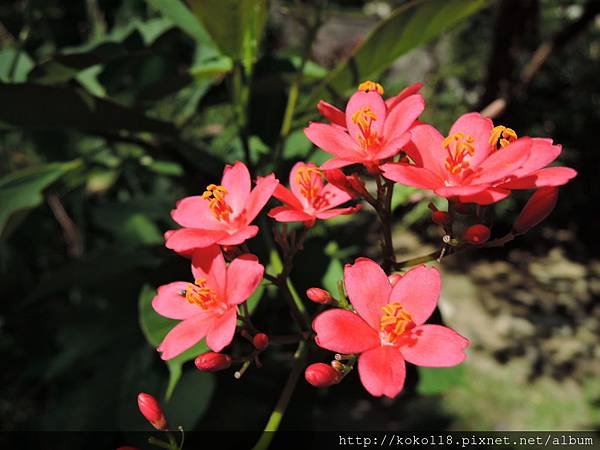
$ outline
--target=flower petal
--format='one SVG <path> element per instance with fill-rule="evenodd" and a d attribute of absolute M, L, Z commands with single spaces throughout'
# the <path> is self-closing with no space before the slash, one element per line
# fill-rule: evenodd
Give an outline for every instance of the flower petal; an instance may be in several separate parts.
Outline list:
<path fill-rule="evenodd" d="M 263 277 L 264 271 L 264 267 L 258 262 L 258 258 L 252 254 L 243 254 L 233 260 L 230 264 L 227 270 L 227 286 L 226 295 L 227 303 L 231 305 L 236 305 L 241 303 L 248 299 L 256 289 Z"/>
<path fill-rule="evenodd" d="M 233 211 L 232 215 L 235 216 L 243 210 L 250 193 L 251 183 L 250 174 L 247 167 L 241 161 L 236 161 L 233 166 L 229 165 L 225 167 L 221 183 L 227 190 L 228 192 L 224 200 L 229 204 Z"/>
<path fill-rule="evenodd" d="M 286 206 L 280 206 L 272 209 L 268 212 L 268 216 L 280 222 L 302 222 L 312 220 L 314 219 L 314 216 L 306 213 L 302 210 L 296 209 Z"/>
<path fill-rule="evenodd" d="M 298 180 L 298 173 L 303 169 L 319 169 L 314 163 L 310 163 L 298 162 L 293 167 L 290 173 L 289 182 L 290 189 L 294 195 L 304 206 L 308 206 L 308 202 L 304 195 L 302 194 L 301 190 L 301 186 Z M 316 189 L 321 190 L 323 186 L 323 181 L 321 176 L 315 176 L 308 174 L 313 177 L 312 183 L 313 183 Z"/>
<path fill-rule="evenodd" d="M 171 211 L 171 216 L 175 222 L 184 227 L 208 229 L 213 230 L 219 230 L 223 229 L 223 225 L 215 218 L 209 207 L 209 201 L 199 196 L 192 196 L 181 199 L 177 203 L 176 208 Z"/>
<path fill-rule="evenodd" d="M 320 314 L 313 320 L 312 327 L 317 334 L 315 338 L 316 344 L 325 349 L 342 353 L 360 353 L 366 351 L 379 345 L 379 340 L 378 333 L 372 328 L 357 314 L 347 310 L 337 308 L 328 310 Z"/>
<path fill-rule="evenodd" d="M 390 346 L 383 346 L 368 351 L 360 355 L 358 362 L 358 369 L 360 380 L 367 391 L 374 396 L 380 396 L 384 395 L 390 398 L 397 396 L 403 389 L 406 373 L 406 369 L 404 360 L 398 348 Z"/>
<path fill-rule="evenodd" d="M 449 136 L 455 133 L 461 132 L 466 135 L 473 137 L 474 141 L 473 143 L 475 150 L 475 154 L 469 158 L 470 168 L 476 168 L 480 163 L 486 159 L 492 150 L 492 146 L 489 142 L 493 125 L 491 119 L 482 116 L 479 113 L 473 112 L 465 114 L 458 118 L 449 131 Z"/>
<path fill-rule="evenodd" d="M 423 83 L 418 82 L 405 88 L 399 93 L 395 96 L 390 97 L 384 101 L 388 110 L 388 113 L 406 98 L 415 94 L 423 87 Z"/>
<path fill-rule="evenodd" d="M 349 165 L 362 163 L 359 158 L 353 159 L 333 158 L 324 162 L 320 167 L 321 170 L 329 170 L 344 167 Z"/>
<path fill-rule="evenodd" d="M 301 203 L 289 189 L 285 187 L 281 184 L 278 184 L 273 194 L 274 197 L 279 200 L 296 209 L 303 209 L 303 205 Z"/>
<path fill-rule="evenodd" d="M 304 133 L 311 142 L 319 148 L 333 155 L 343 159 L 351 159 L 357 155 L 357 144 L 349 134 L 337 127 L 331 125 L 320 123 L 311 123 L 308 127 L 304 129 Z"/>
<path fill-rule="evenodd" d="M 386 142 L 373 158 L 374 160 L 379 161 L 392 157 L 399 153 L 403 148 L 410 140 L 410 132 L 406 132 Z"/>
<path fill-rule="evenodd" d="M 324 187 L 321 191 L 320 194 L 327 199 L 327 205 L 323 209 L 335 207 L 352 199 L 353 197 L 346 192 L 332 184 L 328 183 Z"/>
<path fill-rule="evenodd" d="M 181 229 L 175 230 L 170 233 L 165 243 L 166 247 L 179 253 L 189 253 L 198 248 L 208 247 L 228 235 L 225 231 L 200 229 L 194 228 L 183 228 Z"/>
<path fill-rule="evenodd" d="M 406 344 L 401 346 L 400 350 L 406 361 L 416 365 L 428 367 L 450 367 L 459 364 L 465 360 L 466 356 L 464 349 L 469 345 L 469 341 L 451 329 L 440 325 L 422 325 L 411 330 L 411 337 Z"/>
<path fill-rule="evenodd" d="M 379 330 L 380 324 L 380 320 L 382 313 L 381 308 L 388 303 L 390 294 L 392 290 L 391 285 L 387 276 L 381 267 L 373 261 L 367 258 L 358 258 L 353 265 L 347 264 L 344 269 L 344 280 L 347 293 L 351 303 L 354 308 L 363 319 L 374 329 Z"/>
<path fill-rule="evenodd" d="M 414 161 L 416 165 L 427 169 L 441 178 L 447 177 L 447 172 L 444 166 L 447 154 L 442 145 L 444 138 L 435 128 L 427 124 L 422 124 L 410 129 L 411 141 L 404 149 L 407 155 Z"/>
<path fill-rule="evenodd" d="M 213 325 L 207 335 L 206 342 L 208 347 L 215 352 L 220 352 L 225 347 L 230 344 L 233 338 L 235 331 L 237 319 L 236 307 L 231 307 L 220 317 L 213 322 Z"/>
<path fill-rule="evenodd" d="M 488 205 L 499 201 L 507 197 L 511 192 L 510 190 L 490 187 L 483 190 L 474 194 L 466 195 L 460 195 L 459 198 L 462 203 L 475 203 L 481 205 Z"/>
<path fill-rule="evenodd" d="M 528 137 L 524 137 L 517 140 L 498 150 L 492 154 L 477 167 L 472 175 L 468 176 L 465 180 L 465 184 L 479 184 L 492 183 L 513 174 L 519 168 L 529 156 L 531 148 L 532 139 Z"/>
<path fill-rule="evenodd" d="M 327 219 L 341 215 L 346 215 L 354 213 L 361 209 L 361 205 L 354 206 L 343 208 L 337 208 L 325 210 L 317 213 L 316 217 L 323 220 Z"/>
<path fill-rule="evenodd" d="M 157 349 L 161 353 L 161 358 L 164 360 L 172 359 L 190 348 L 202 339 L 213 325 L 214 321 L 214 316 L 205 314 L 199 314 L 184 320 L 175 326 L 165 337 Z"/>
<path fill-rule="evenodd" d="M 382 136 L 387 113 L 384 101 L 380 94 L 375 91 L 356 91 L 350 98 L 347 104 L 345 113 L 346 115 L 346 125 L 349 135 L 357 142 L 362 133 L 358 125 L 353 121 L 354 114 L 364 109 L 368 108 L 375 117 L 371 122 L 370 126 L 370 130 L 372 134 L 376 133 L 378 136 Z"/>
<path fill-rule="evenodd" d="M 246 224 L 251 223 L 271 197 L 279 182 L 273 173 L 265 177 L 258 177 L 255 188 L 251 192 L 247 199 L 247 203 L 245 206 L 245 218 Z"/>
<path fill-rule="evenodd" d="M 346 121 L 344 112 L 332 105 L 322 100 L 320 100 L 317 106 L 319 113 L 329 120 L 331 123 L 346 129 Z"/>
<path fill-rule="evenodd" d="M 519 177 L 528 175 L 544 167 L 556 159 L 560 154 L 562 149 L 562 145 L 553 145 L 552 139 L 542 138 L 532 138 L 532 144 L 529 156 L 525 161 L 521 167 L 514 171 L 513 175 Z"/>
<path fill-rule="evenodd" d="M 196 250 L 192 256 L 192 272 L 195 279 L 205 279 L 208 286 L 216 292 L 220 299 L 225 299 L 226 285 L 226 264 L 219 245 L 214 245 L 209 247 Z"/>
<path fill-rule="evenodd" d="M 402 101 L 387 114 L 383 131 L 386 141 L 398 137 L 406 132 L 423 111 L 425 107 L 424 100 L 420 94 L 416 94 L 408 97 Z"/>
<path fill-rule="evenodd" d="M 441 285 L 441 280 L 439 271 L 435 268 L 430 268 L 424 265 L 421 265 L 410 270 L 403 275 L 397 282 L 392 291 L 390 297 L 390 303 L 397 302 L 403 306 L 411 316 L 416 325 L 420 325 L 426 321 L 431 315 L 435 308 L 440 295 Z"/>
<path fill-rule="evenodd" d="M 444 198 L 459 196 L 468 196 L 477 194 L 489 188 L 489 185 L 463 185 L 461 186 L 457 186 L 439 187 L 434 190 L 435 194 Z"/>
<path fill-rule="evenodd" d="M 515 179 L 499 185 L 499 187 L 509 189 L 530 189 L 547 186 L 560 186 L 566 184 L 570 179 L 574 178 L 577 174 L 576 170 L 566 167 L 548 167 L 550 168 L 545 168 L 526 176 Z"/>
<path fill-rule="evenodd" d="M 443 180 L 428 169 L 402 163 L 388 163 L 381 166 L 384 177 L 401 184 L 418 188 L 432 190 L 444 185 Z"/>
<path fill-rule="evenodd" d="M 254 225 L 250 225 L 240 229 L 240 230 L 233 234 L 222 238 L 217 242 L 221 245 L 237 245 L 241 244 L 246 240 L 256 236 L 259 230 L 259 227 Z"/>
<path fill-rule="evenodd" d="M 199 307 L 190 303 L 186 300 L 185 296 L 180 294 L 181 291 L 185 291 L 190 283 L 179 281 L 163 285 L 158 288 L 156 296 L 152 299 L 152 306 L 155 311 L 162 316 L 173 319 L 182 320 L 202 312 Z"/>

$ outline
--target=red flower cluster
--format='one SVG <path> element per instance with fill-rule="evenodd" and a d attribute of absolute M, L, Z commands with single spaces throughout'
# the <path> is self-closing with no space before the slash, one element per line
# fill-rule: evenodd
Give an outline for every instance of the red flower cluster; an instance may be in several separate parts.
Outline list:
<path fill-rule="evenodd" d="M 473 112 L 459 117 L 445 138 L 434 128 L 417 120 L 425 107 L 418 83 L 385 101 L 381 84 L 364 81 L 348 101 L 344 112 L 323 101 L 317 107 L 330 123 L 312 123 L 304 131 L 310 141 L 333 156 L 320 167 L 310 162 L 297 162 L 290 171 L 288 188 L 279 183 L 274 174 L 258 178 L 253 189 L 249 169 L 241 162 L 226 167 L 219 185 L 209 184 L 201 195 L 187 197 L 179 201 L 171 216 L 182 228 L 165 232 L 166 246 L 191 260 L 192 281 L 177 281 L 161 286 L 151 304 L 159 315 L 182 321 L 169 332 L 157 349 L 165 360 L 174 358 L 204 338 L 211 351 L 195 358 L 196 367 L 205 371 L 225 370 L 237 360 L 220 352 L 233 341 L 236 330 L 253 344 L 251 360 L 273 343 L 267 335 L 249 327 L 240 305 L 247 301 L 263 279 L 264 267 L 244 243 L 260 230 L 253 222 L 272 196 L 283 203 L 269 210 L 268 216 L 279 222 L 302 222 L 307 230 L 320 220 L 357 212 L 361 205 L 349 203 L 364 200 L 377 209 L 390 200 L 394 182 L 430 191 L 449 200 L 449 211 L 439 211 L 433 206 L 432 220 L 444 230 L 452 245 L 484 246 L 491 236 L 491 230 L 468 204 L 489 205 L 505 198 L 515 189 L 537 189 L 515 222 L 510 237 L 521 234 L 545 218 L 556 204 L 558 186 L 563 185 L 577 174 L 568 167 L 545 167 L 559 156 L 562 147 L 545 138 L 518 137 L 513 129 L 493 125 L 491 120 Z M 357 361 L 360 379 L 369 394 L 394 397 L 403 389 L 406 362 L 427 367 L 449 367 L 463 362 L 468 340 L 442 325 L 424 324 L 436 307 L 442 285 L 438 270 L 421 265 L 405 272 L 386 273 L 375 261 L 359 257 L 353 265 L 346 265 L 343 281 L 350 303 L 316 287 L 308 289 L 306 297 L 326 310 L 312 320 L 315 341 L 320 347 L 339 353 L 331 364 L 314 363 L 304 372 L 308 382 L 320 388 L 340 383 Z M 352 165 L 362 166 L 377 180 L 377 196 L 372 195 L 358 171 L 347 175 L 340 168 Z M 152 423 L 164 426 L 154 404 L 142 399 L 140 407 Z M 453 237 L 458 215 L 464 215 L 460 240 Z M 271 275 L 268 280 L 285 286 L 285 281 Z M 378 212 L 381 221 L 390 220 L 390 214 Z"/>

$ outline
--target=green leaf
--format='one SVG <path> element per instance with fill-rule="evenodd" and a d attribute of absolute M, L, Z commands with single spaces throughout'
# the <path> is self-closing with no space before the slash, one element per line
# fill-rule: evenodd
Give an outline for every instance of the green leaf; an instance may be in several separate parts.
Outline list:
<path fill-rule="evenodd" d="M 9 82 L 22 82 L 26 80 L 27 74 L 34 66 L 34 62 L 25 51 L 12 47 L 7 47 L 0 50 L 0 81 Z"/>
<path fill-rule="evenodd" d="M 170 123 L 148 117 L 134 109 L 124 107 L 114 102 L 91 95 L 84 91 L 67 87 L 49 86 L 30 83 L 14 84 L 0 83 L 0 105 L 10 105 L 10 108 L 0 108 L 0 122 L 11 126 L 38 129 L 72 129 L 103 132 L 125 130 L 137 132 L 144 131 L 171 134 L 175 133 L 175 127 Z"/>
<path fill-rule="evenodd" d="M 462 384 L 464 382 L 465 374 L 465 366 L 463 364 L 457 366 L 448 368 L 442 368 L 418 367 L 419 381 L 417 388 L 417 393 L 424 395 L 436 395 L 444 392 L 451 387 Z"/>
<path fill-rule="evenodd" d="M 205 47 L 204 50 L 212 56 L 218 54 L 210 37 L 203 26 L 189 9 L 185 5 L 181 0 L 145 0 L 154 8 L 161 12 L 161 14 L 173 21 L 175 25 Z"/>
<path fill-rule="evenodd" d="M 195 424 L 208 409 L 216 383 L 214 374 L 202 372 L 194 369 L 183 374 L 173 393 L 172 397 L 164 407 L 166 415 L 171 423 L 180 425 L 186 430 L 192 430 Z"/>
<path fill-rule="evenodd" d="M 64 163 L 53 163 L 25 169 L 15 172 L 0 179 L 0 234 L 4 239 L 3 233 L 8 220 L 15 213 L 33 208 L 42 203 L 43 199 L 42 191 L 54 182 L 67 172 L 79 166 L 81 161 L 73 161 Z"/>
<path fill-rule="evenodd" d="M 156 291 L 147 285 L 144 285 L 139 296 L 138 308 L 140 325 L 146 339 L 153 347 L 157 347 L 167 334 L 179 321 L 165 318 L 157 314 L 152 307 L 151 303 Z M 182 375 L 182 365 L 187 362 L 193 359 L 200 354 L 208 351 L 208 348 L 203 340 L 178 356 L 170 360 L 165 362 L 169 371 L 169 380 L 165 396 L 167 400 L 171 397 L 176 386 Z"/>
<path fill-rule="evenodd" d="M 390 16 L 378 24 L 348 58 L 340 63 L 311 94 L 306 100 L 305 105 L 313 105 L 316 99 L 330 97 L 329 92 L 333 91 L 340 97 L 344 97 L 345 92 L 356 87 L 361 81 L 376 78 L 399 57 L 416 48 L 423 45 L 477 11 L 487 4 L 487 0 L 414 0 L 395 9 Z"/>
<path fill-rule="evenodd" d="M 268 10 L 267 0 L 190 0 L 191 8 L 193 12 L 200 20 L 222 53 L 237 61 L 241 61 L 248 73 L 258 53 L 262 33 L 266 22 Z"/>

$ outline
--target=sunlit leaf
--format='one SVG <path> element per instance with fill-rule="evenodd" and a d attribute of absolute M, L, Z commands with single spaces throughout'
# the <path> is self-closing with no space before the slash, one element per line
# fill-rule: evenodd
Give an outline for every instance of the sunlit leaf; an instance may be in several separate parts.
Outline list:
<path fill-rule="evenodd" d="M 380 22 L 356 48 L 349 57 L 340 63 L 309 96 L 305 104 L 313 105 L 317 99 L 330 97 L 331 92 L 343 98 L 348 90 L 355 88 L 362 81 L 377 77 L 399 57 L 435 38 L 486 5 L 487 0 L 415 0 L 404 4 L 395 9 L 390 16 Z"/>
<path fill-rule="evenodd" d="M 251 67 L 257 55 L 263 30 L 267 19 L 268 6 L 266 0 L 189 0 L 193 12 L 200 20 L 223 54 L 243 63 L 247 70 Z"/>

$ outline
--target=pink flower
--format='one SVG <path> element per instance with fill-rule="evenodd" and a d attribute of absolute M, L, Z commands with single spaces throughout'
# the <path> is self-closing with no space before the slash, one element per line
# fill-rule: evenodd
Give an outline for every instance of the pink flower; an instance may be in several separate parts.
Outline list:
<path fill-rule="evenodd" d="M 291 170 L 289 183 L 290 190 L 279 184 L 275 190 L 274 197 L 284 202 L 283 206 L 276 207 L 270 210 L 268 215 L 278 221 L 287 222 L 302 221 L 308 226 L 312 226 L 317 219 L 327 219 L 344 214 L 351 214 L 359 209 L 360 205 L 351 207 L 339 208 L 334 207 L 351 200 L 352 196 L 331 184 L 323 183 L 322 173 L 314 163 L 297 162 Z"/>
<path fill-rule="evenodd" d="M 518 139 L 514 130 L 501 126 L 494 127 L 491 119 L 482 117 L 479 113 L 469 113 L 460 117 L 451 128 L 448 137 L 444 138 L 436 129 L 424 123 L 411 129 L 411 142 L 404 150 L 412 160 L 413 164 L 401 163 L 389 163 L 382 166 L 384 176 L 399 183 L 419 188 L 432 190 L 439 196 L 449 198 L 457 198 L 464 203 L 490 204 L 503 199 L 509 195 L 512 189 L 531 189 L 543 186 L 558 186 L 564 184 L 577 174 L 573 169 L 565 167 L 544 167 L 557 158 L 561 151 L 561 145 L 553 145 L 552 139 L 523 137 Z"/>
<path fill-rule="evenodd" d="M 344 280 L 349 298 L 356 312 L 340 309 L 331 309 L 314 318 L 313 328 L 317 334 L 315 340 L 320 347 L 344 354 L 360 354 L 358 361 L 359 376 L 364 387 L 372 395 L 394 397 L 402 390 L 405 378 L 405 360 L 416 365 L 431 367 L 450 367 L 461 363 L 465 358 L 464 350 L 468 345 L 468 340 L 443 325 L 423 325 L 435 309 L 440 294 L 441 280 L 437 269 L 420 266 L 410 270 L 393 285 L 379 265 L 367 258 L 358 258 L 354 265 L 345 265 Z"/>
<path fill-rule="evenodd" d="M 408 131 L 425 107 L 422 96 L 416 92 L 420 89 L 420 85 L 414 85 L 386 102 L 382 99 L 383 89 L 378 83 L 368 81 L 360 84 L 357 92 L 349 100 L 344 113 L 340 110 L 324 102 L 319 103 L 319 111 L 332 122 L 332 124 L 312 123 L 305 130 L 306 135 L 316 146 L 333 155 L 333 159 L 326 161 L 320 168 L 325 169 L 337 168 L 358 163 L 363 164 L 373 171 L 381 161 L 392 157 L 398 153 L 410 138 Z"/>
<path fill-rule="evenodd" d="M 259 177 L 255 188 L 251 191 L 251 184 L 250 175 L 246 166 L 238 161 L 232 166 L 226 165 L 220 185 L 209 184 L 202 196 L 194 196 L 185 198 L 179 201 L 171 214 L 174 221 L 180 224 L 183 228 L 165 233 L 167 247 L 179 253 L 190 254 L 194 249 L 206 247 L 216 243 L 222 245 L 237 245 L 256 235 L 259 227 L 250 224 L 262 209 L 273 193 L 279 182 L 273 174 L 266 177 Z"/>
<path fill-rule="evenodd" d="M 165 337 L 157 350 L 162 353 L 162 359 L 167 360 L 173 358 L 191 347 L 205 337 L 207 346 L 216 353 L 232 342 L 237 320 L 236 306 L 247 300 L 262 280 L 264 269 L 254 254 L 244 254 L 236 258 L 227 267 L 219 246 L 215 245 L 194 251 L 192 258 L 192 273 L 195 279 L 194 283 L 180 281 L 161 286 L 152 302 L 152 306 L 158 314 L 172 319 L 181 320 Z"/>

